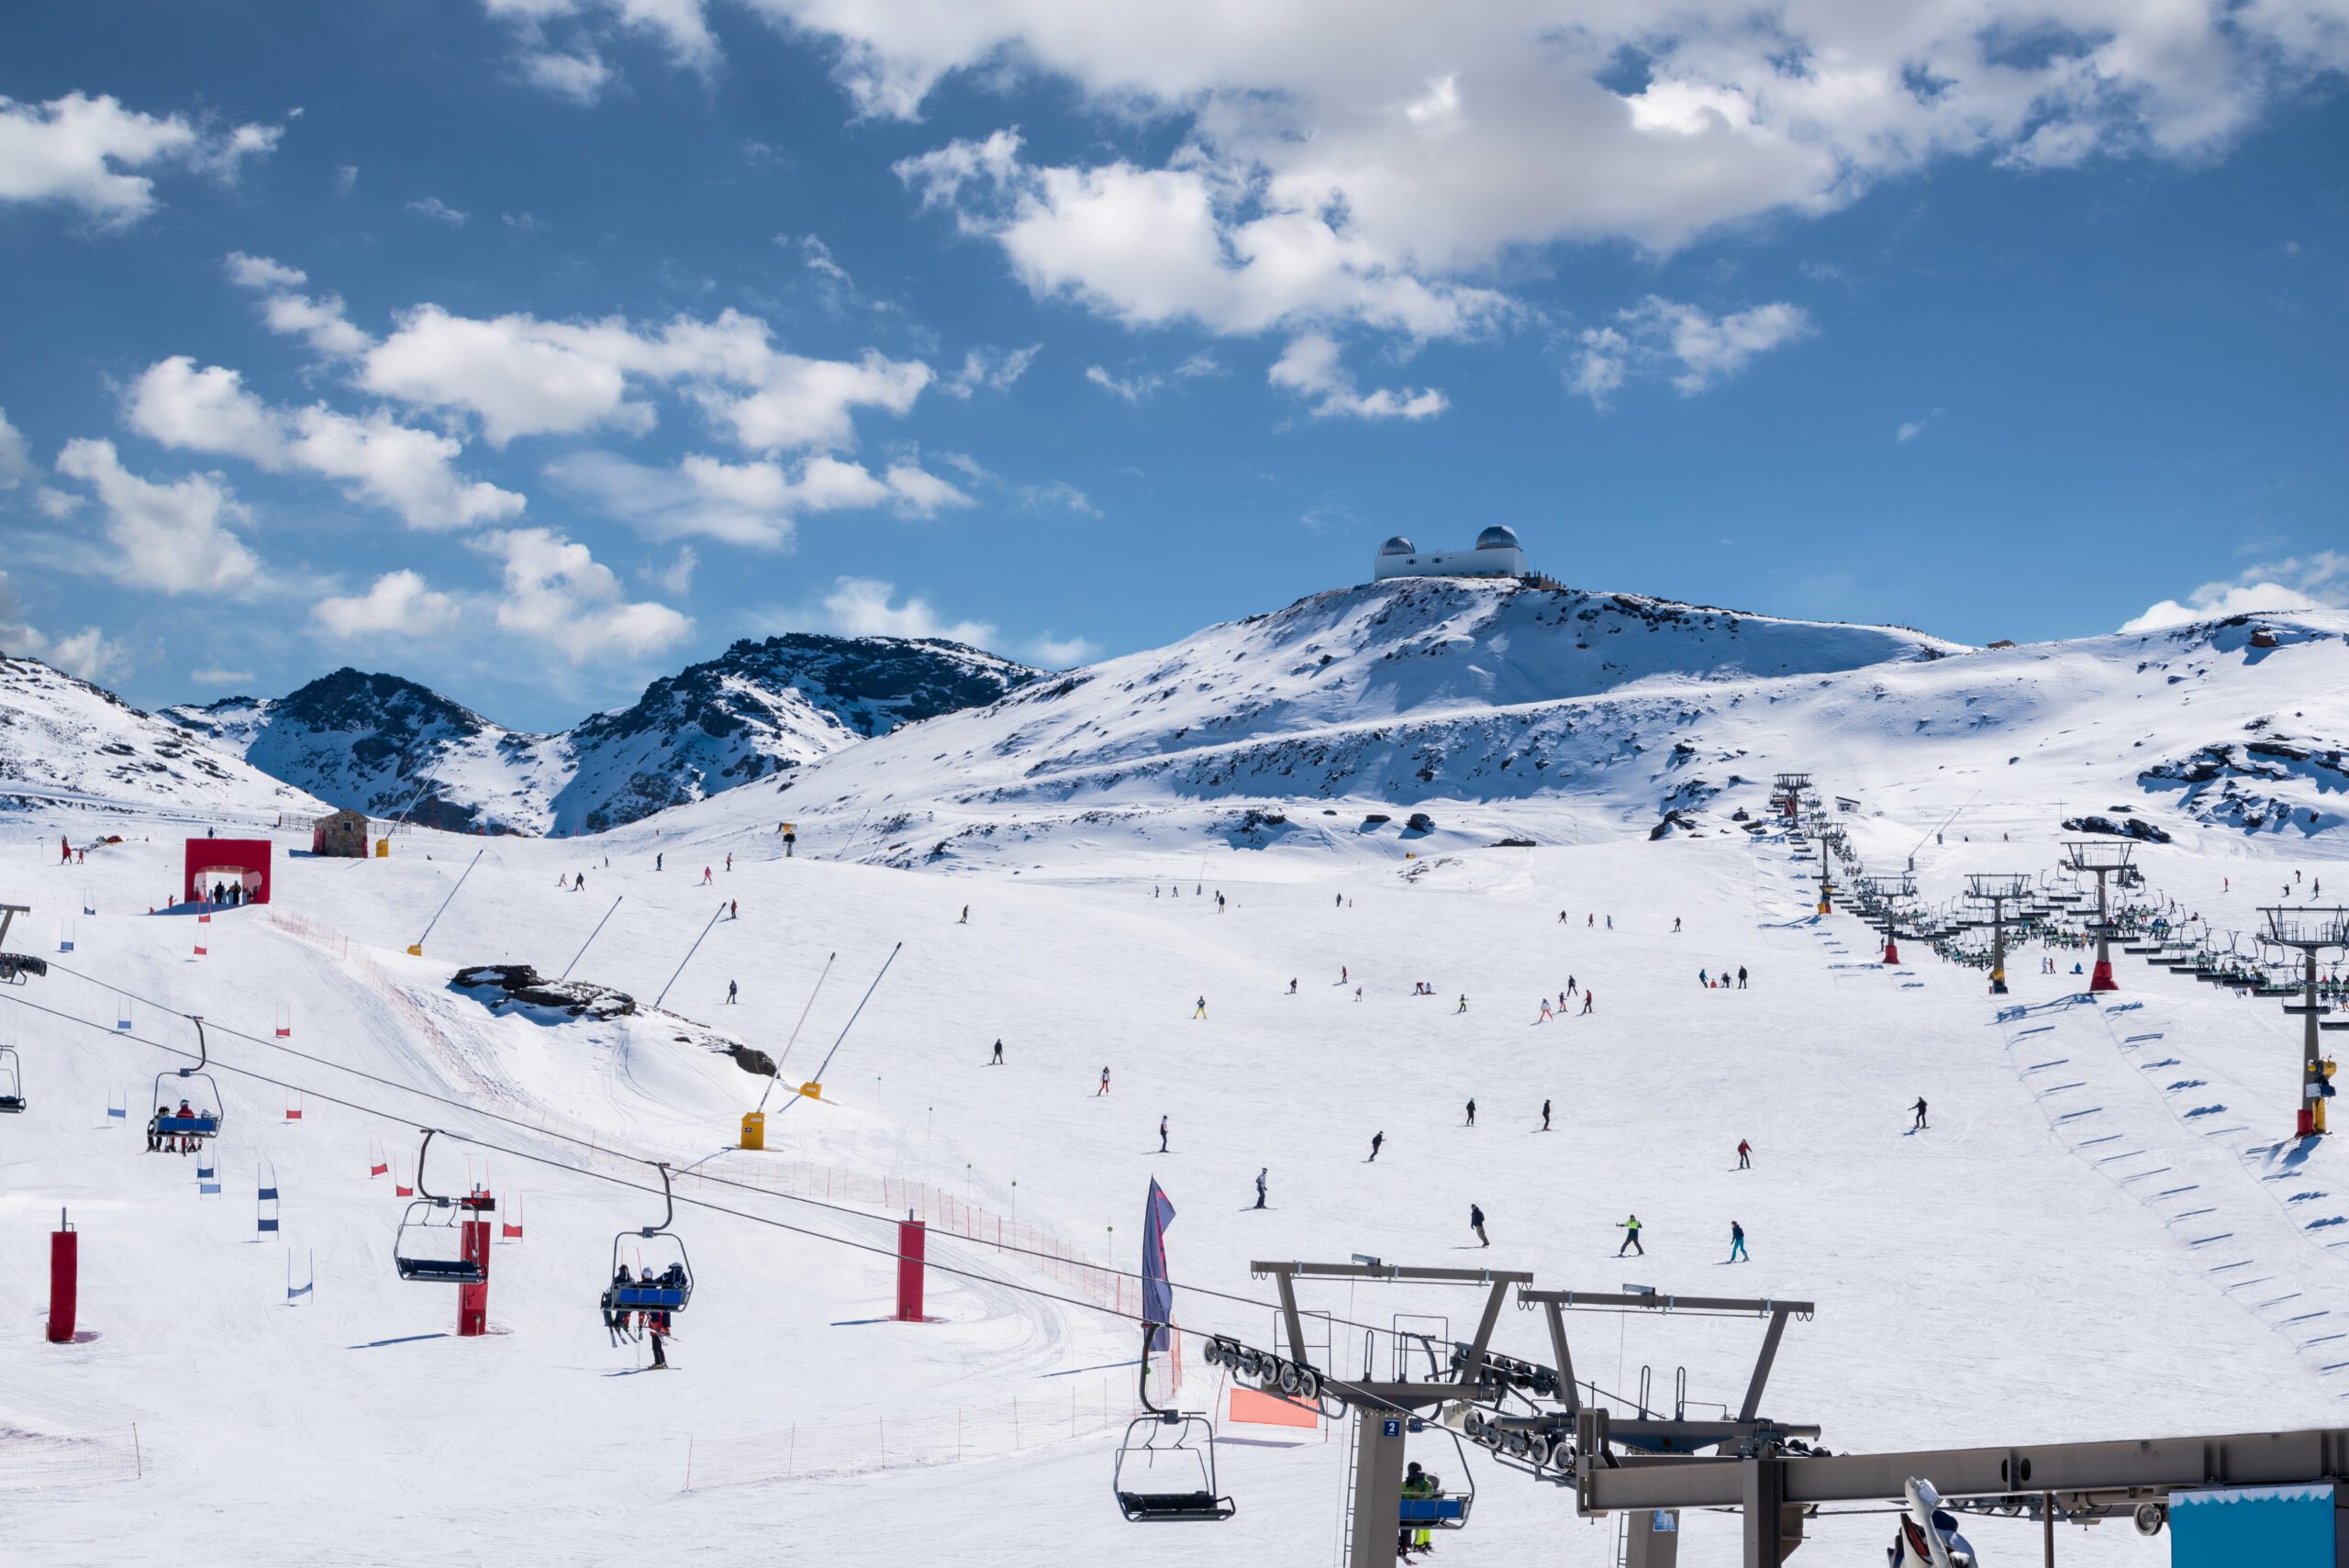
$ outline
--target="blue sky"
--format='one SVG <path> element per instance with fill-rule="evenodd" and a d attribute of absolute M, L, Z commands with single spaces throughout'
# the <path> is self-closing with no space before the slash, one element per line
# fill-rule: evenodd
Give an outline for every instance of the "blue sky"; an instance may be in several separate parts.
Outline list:
<path fill-rule="evenodd" d="M 287 689 L 341 662 L 411 674 L 512 726 L 558 728 L 740 636 L 793 628 L 958 636 L 1048 664 L 1147 647 L 1364 575 L 1386 534 L 1455 545 L 1502 521 L 1565 581 L 1787 615 L 1906 623 L 1966 640 L 2087 635 L 2147 614 L 2349 597 L 2343 362 L 2349 341 L 2349 14 L 2337 0 L 2176 8 L 2085 0 L 1687 6 L 1665 32 L 1632 4 L 1499 0 L 1468 18 L 1403 0 L 1230 6 L 1003 0 L 452 0 L 437 6 L 18 7 L 0 56 L 0 243 L 8 350 L 0 357 L 0 647 L 45 656 L 146 705 Z"/>

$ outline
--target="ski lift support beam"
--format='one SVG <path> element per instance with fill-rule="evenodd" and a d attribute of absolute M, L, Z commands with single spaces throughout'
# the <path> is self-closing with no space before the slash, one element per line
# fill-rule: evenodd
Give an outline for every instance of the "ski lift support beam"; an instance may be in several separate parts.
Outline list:
<path fill-rule="evenodd" d="M 1832 1503 L 1901 1502 L 1909 1478 L 1928 1478 L 1944 1499 L 2058 1503 L 2074 1518 L 2132 1513 L 2178 1490 L 2349 1482 L 2349 1428 L 1860 1454 L 1792 1455 L 1768 1446 L 1749 1457 L 1616 1455 L 1609 1452 L 1613 1425 L 1607 1410 L 1594 1407 L 1584 1410 L 1577 1421 L 1576 1511 L 1589 1517 L 1621 1511 L 1727 1507 L 1743 1513 L 1745 1568 L 1783 1568 L 1786 1545 L 1772 1516 Z"/>
<path fill-rule="evenodd" d="M 1818 1429 L 1788 1427 L 1758 1421 L 1758 1407 L 1787 1321 L 1798 1317 L 1807 1320 L 1815 1316 L 1815 1303 L 1808 1301 L 1676 1296 L 1643 1289 L 1614 1293 L 1520 1290 L 1518 1298 L 1520 1310 L 1541 1309 L 1545 1314 L 1560 1376 L 1560 1396 L 1569 1415 L 1579 1417 L 1581 1407 L 1574 1374 L 1564 1314 L 1566 1310 L 1650 1311 L 1679 1315 L 1727 1317 L 1768 1316 L 1769 1326 L 1735 1422 L 1641 1421 L 1637 1424 L 1642 1438 L 1679 1450 L 1748 1436 L 1758 1424 L 1799 1436 L 1816 1436 Z"/>
<path fill-rule="evenodd" d="M 1330 1263 L 1258 1261 L 1251 1262 L 1251 1277 L 1274 1279 L 1279 1294 L 1284 1327 L 1293 1350 L 1300 1351 L 1305 1342 L 1294 1287 L 1297 1279 L 1338 1279 L 1484 1286 L 1489 1294 L 1470 1351 L 1455 1378 L 1425 1382 L 1348 1380 L 1344 1392 L 1356 1418 L 1352 1513 L 1348 1535 L 1345 1568 L 1392 1568 L 1398 1562 L 1397 1523 L 1401 1506 L 1406 1432 L 1420 1421 L 1411 1413 L 1419 1407 L 1478 1397 L 1477 1374 L 1509 1287 L 1530 1285 L 1533 1276 L 1523 1272 L 1424 1267 L 1364 1262 Z"/>

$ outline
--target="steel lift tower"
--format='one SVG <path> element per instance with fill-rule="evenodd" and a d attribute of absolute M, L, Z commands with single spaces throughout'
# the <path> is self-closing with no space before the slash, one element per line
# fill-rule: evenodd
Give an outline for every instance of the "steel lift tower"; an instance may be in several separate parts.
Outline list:
<path fill-rule="evenodd" d="M 2325 1099 L 2332 1094 L 2330 1065 L 2321 1056 L 2319 1030 L 2336 1027 L 2321 1020 L 2330 1008 L 2318 1000 L 2318 953 L 2326 948 L 2349 946 L 2349 908 L 2264 906 L 2261 911 L 2269 925 L 2264 939 L 2274 945 L 2299 951 L 2303 962 L 2303 1002 L 2286 1005 L 2286 1011 L 2304 1017 L 2303 1089 L 2296 1123 L 2298 1137 L 2326 1134 Z"/>
<path fill-rule="evenodd" d="M 1356 1408 L 1356 1434 L 1346 1568 L 1394 1568 L 1398 1561 L 1398 1515 L 1402 1499 L 1407 1431 L 1419 1423 L 1417 1410 L 1479 1398 L 1476 1373 L 1483 1364 L 1509 1286 L 1530 1284 L 1531 1273 L 1502 1271 L 1409 1267 L 1375 1262 L 1326 1263 L 1253 1261 L 1251 1273 L 1275 1281 L 1288 1345 L 1300 1351 L 1306 1341 L 1295 1288 L 1297 1279 L 1340 1279 L 1475 1285 L 1487 1292 L 1474 1338 L 1455 1376 L 1415 1381 L 1345 1380 L 1344 1398 Z"/>
<path fill-rule="evenodd" d="M 1790 825 L 1798 817 L 1802 795 L 1810 788 L 1810 778 L 1807 773 L 1780 773 L 1776 775 L 1772 804 Z"/>
<path fill-rule="evenodd" d="M 2027 873 L 1969 873 L 1968 897 L 1990 906 L 1993 939 L 1990 988 L 1993 994 L 2004 995 L 2009 993 L 2004 966 L 2006 904 L 2025 900 L 2033 891 L 2032 878 Z"/>
<path fill-rule="evenodd" d="M 2097 877 L 2096 958 L 2089 987 L 2091 993 L 2117 990 L 2108 945 L 2111 930 L 2108 902 L 2108 880 L 2130 867 L 2134 844 L 2075 840 L 2065 845 L 2072 870 Z"/>
<path fill-rule="evenodd" d="M 1881 962 L 1887 966 L 1897 966 L 1902 962 L 1897 945 L 1902 922 L 1900 905 L 1915 895 L 1914 879 L 1905 873 L 1892 875 L 1871 875 L 1862 879 L 1862 884 L 1868 897 L 1879 905 L 1881 910 L 1880 926 L 1885 939 Z"/>

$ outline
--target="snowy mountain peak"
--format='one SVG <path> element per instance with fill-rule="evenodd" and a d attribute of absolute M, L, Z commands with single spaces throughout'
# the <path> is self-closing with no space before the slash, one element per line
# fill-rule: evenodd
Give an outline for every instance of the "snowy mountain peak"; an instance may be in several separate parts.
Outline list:
<path fill-rule="evenodd" d="M 718 657 L 653 682 L 637 702 L 551 736 L 507 729 L 429 688 L 395 675 L 341 668 L 277 699 L 234 698 L 164 710 L 171 720 L 331 803 L 446 828 L 553 832 L 596 831 L 801 765 L 906 723 L 996 699 L 1038 672 L 953 641 L 797 634 L 739 641 Z"/>

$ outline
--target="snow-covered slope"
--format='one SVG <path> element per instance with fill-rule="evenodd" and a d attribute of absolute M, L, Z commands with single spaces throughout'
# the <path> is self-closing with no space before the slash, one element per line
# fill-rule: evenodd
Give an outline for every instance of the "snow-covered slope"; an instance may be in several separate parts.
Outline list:
<path fill-rule="evenodd" d="M 2349 1310 L 2333 1144 L 2309 1149 L 2283 1184 L 2243 1150 L 2290 1125 L 2296 1019 L 2132 960 L 2125 1016 L 2077 1006 L 2054 1034 L 2031 1033 L 2080 982 L 2018 956 L 2011 1003 L 2041 1011 L 2003 1029 L 1977 975 L 1912 952 L 1911 975 L 1878 968 L 1859 921 L 1809 916 L 1805 865 L 1744 836 L 1375 855 L 1192 851 L 1177 899 L 1153 850 L 1097 849 L 1054 875 L 934 877 L 777 854 L 768 824 L 708 822 L 725 796 L 585 841 L 401 835 L 384 861 L 283 860 L 274 906 L 224 912 L 193 959 L 190 920 L 133 914 L 171 872 L 173 845 L 136 843 L 72 874 L 45 865 L 54 822 L 7 824 L 0 856 L 39 935 L 80 895 L 97 907 L 48 977 L 0 991 L 0 1037 L 22 1050 L 27 1111 L 6 1118 L 0 1262 L 0 1500 L 10 1562 L 111 1566 L 138 1528 L 193 1568 L 648 1561 L 782 1554 L 794 1562 L 1180 1568 L 1332 1562 L 1352 1431 L 1235 1423 L 1197 1337 L 1211 1329 L 1270 1345 L 1275 1323 L 1253 1258 L 1345 1259 L 1531 1271 L 1539 1287 L 1816 1300 L 1779 1350 L 1765 1413 L 1820 1426 L 1837 1452 L 2338 1424 L 2342 1376 L 2315 1312 Z M 1153 1178 L 1176 1206 L 1167 1244 L 1188 1370 L 1180 1404 L 1213 1414 L 1231 1522 L 1191 1530 L 1129 1528 L 1110 1501 L 1111 1438 L 1131 1407 L 1133 1323 L 1100 1312 L 1094 1272 L 996 1250 L 995 1236 L 1137 1265 L 1137 1224 Z M 664 1019 L 495 1013 L 448 982 L 466 963 L 524 961 L 618 987 L 780 1053 L 828 962 L 785 1077 L 816 1071 L 896 943 L 905 947 L 827 1070 L 822 1099 L 771 1100 L 768 1152 L 728 1148 L 763 1084 Z M 1503 1470 L 1431 1429 L 1409 1451 L 1478 1501 L 1440 1562 L 1615 1563 L 1615 1523 L 1577 1520 L 1569 1491 Z M 453 1339 L 454 1291 L 396 1278 L 391 1257 L 421 1125 L 436 1126 L 431 1186 L 486 1183 L 525 1237 L 494 1246 L 488 1337 Z M 1576 1365 L 1620 1413 L 1686 1370 L 1692 1406 L 1738 1397 L 1762 1334 L 1750 1318 L 1577 1320 Z M 649 1159 L 758 1190 L 682 1181 L 677 1218 L 698 1282 L 662 1377 L 602 1328 L 596 1293 L 662 1211 Z M 1391 1327 L 1465 1336 L 1473 1291 L 1370 1282 L 1309 1288 L 1337 1369 L 1392 1364 Z M 143 1153 L 136 1111 L 194 1041 L 184 1012 L 206 1016 L 226 1122 L 207 1196 L 189 1158 Z M 2144 852 L 2154 885 L 2211 907 L 2330 845 L 2218 832 Z M 80 1342 L 42 1343 L 49 1230 L 64 1207 L 81 1235 Z M 917 1203 L 930 1220 L 930 1321 L 892 1323 L 894 1221 Z M 2021 828 L 1924 868 L 1936 898 L 1966 870 L 2047 865 L 2058 834 Z M 2059 1536 L 2066 1568 L 2160 1568 L 2168 1549 L 2116 1523 Z M 1883 1515 L 1817 1518 L 1799 1562 L 1881 1562 Z M 1738 1562 L 1734 1520 L 1706 1511 L 1685 1520 L 1685 1568 Z M 1991 1563 L 2037 1561 L 2037 1526 L 1993 1518 L 1968 1528 Z M 1830 792 L 1843 781 L 1835 732 L 1779 708 Z M 1538 1318 L 1508 1310 L 1496 1348 L 1551 1361 Z M 1854 828 L 1909 840 L 1933 821 L 1922 798 Z M 1591 1017 L 1538 1018 L 1570 978 L 1597 994 Z M 483 857 L 416 959 L 403 951 L 478 851 Z M 2082 1120 L 2128 1133 L 2132 1163 L 2107 1163 Z M 1697 970 L 1750 966 L 1751 990 L 1702 989 Z M 1646 1221 L 1644 1256 L 1617 1260 L 1625 1214 Z M 1734 1219 L 1753 1261 L 1724 1262 Z M 2230 1218 L 2223 1253 L 2198 1209 Z M 715 894 L 740 907 L 704 933 Z"/>
<path fill-rule="evenodd" d="M 653 683 L 638 702 L 551 736 L 509 730 L 412 681 L 341 668 L 280 699 L 237 698 L 164 710 L 172 719 L 331 803 L 454 830 L 479 827 L 536 833 L 596 831 L 803 764 L 899 725 L 996 698 L 1036 673 L 977 650 L 942 640 L 795 635 L 737 642 L 721 656 Z"/>
<path fill-rule="evenodd" d="M 2175 826 L 2329 832 L 2343 821 L 2342 743 L 2349 724 L 2349 615 L 2319 611 L 1981 651 L 1898 629 L 1820 625 L 1507 583 L 1405 581 L 1316 595 L 1275 614 L 1214 628 L 1167 649 L 1090 666 L 833 758 L 792 778 L 785 799 L 816 851 L 913 865 L 1027 854 L 1049 839 L 1207 831 L 1257 845 L 1404 833 L 1410 815 L 1425 812 L 1441 845 L 1522 837 L 1551 843 L 1649 831 L 1666 819 L 1698 828 L 1703 808 L 1759 807 L 1776 770 L 1833 771 L 1843 791 L 1992 813 L 2032 806 L 2151 811 Z M 765 803 L 743 801 L 727 810 L 770 816 Z"/>
<path fill-rule="evenodd" d="M 70 801 L 101 810 L 192 812 L 217 820 L 246 818 L 273 821 L 280 813 L 307 814 L 320 809 L 317 800 L 235 757 L 193 740 L 169 721 L 131 707 L 112 694 L 34 659 L 0 655 L 0 804 L 20 807 L 33 801 Z"/>

